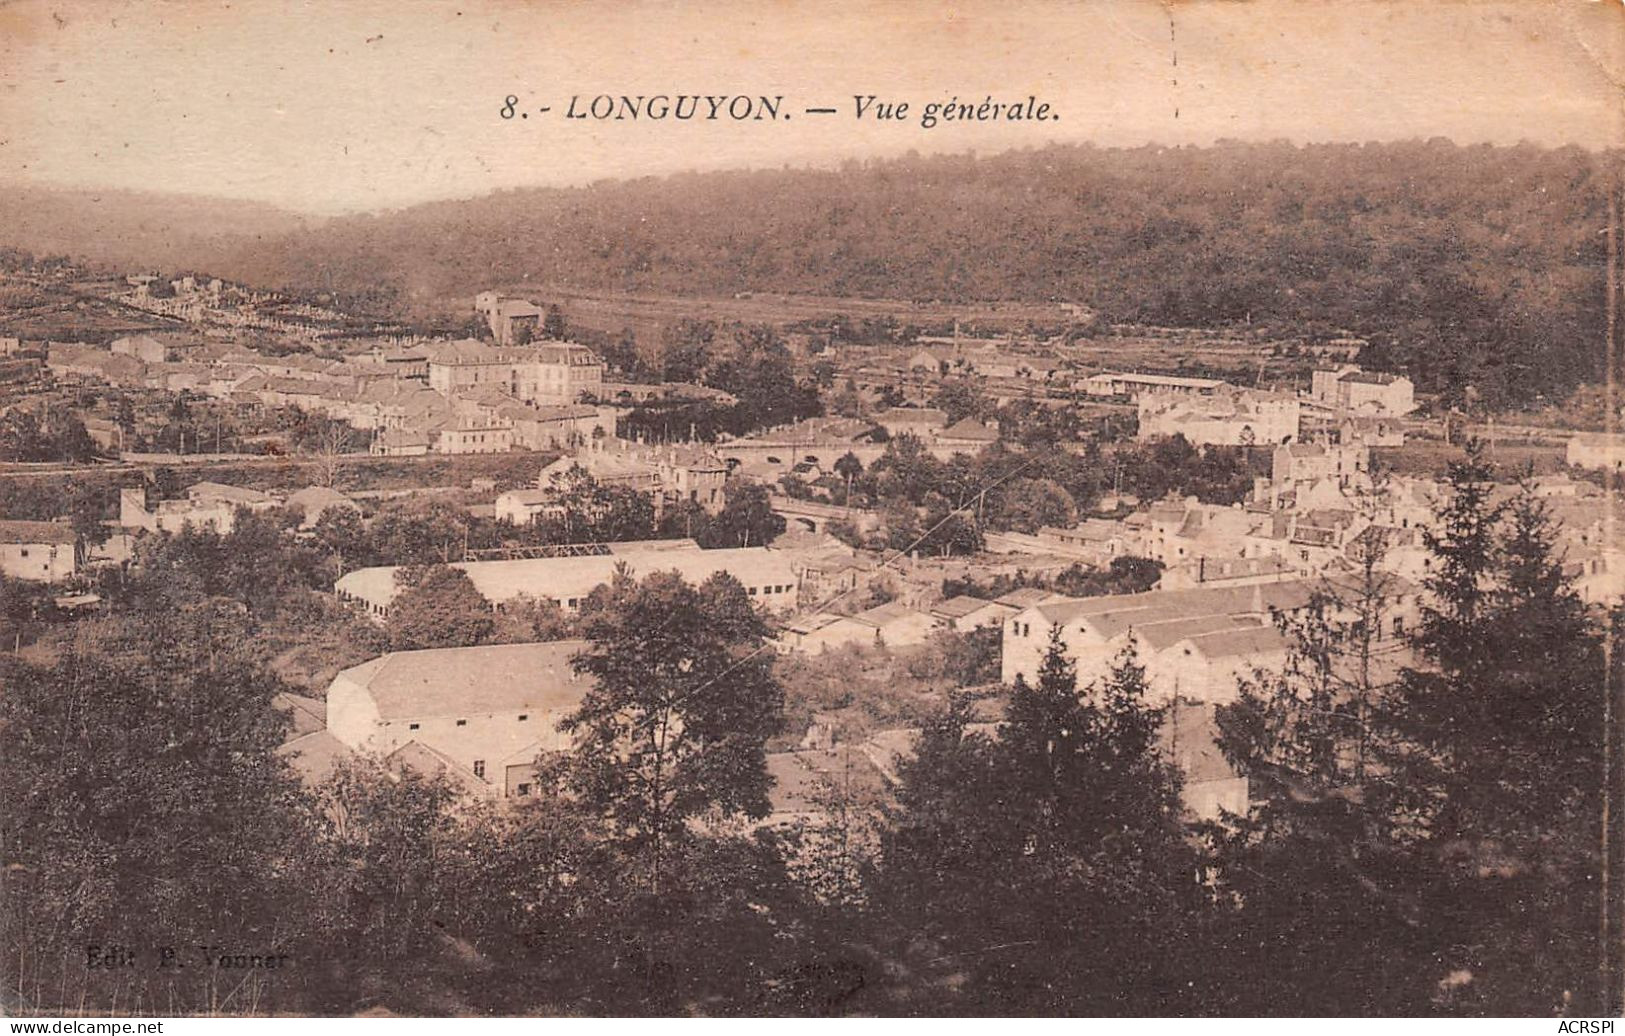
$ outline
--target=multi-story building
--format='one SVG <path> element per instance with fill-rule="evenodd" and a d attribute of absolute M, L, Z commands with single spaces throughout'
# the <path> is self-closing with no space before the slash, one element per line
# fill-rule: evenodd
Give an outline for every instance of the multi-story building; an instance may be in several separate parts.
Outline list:
<path fill-rule="evenodd" d="M 149 504 L 145 487 L 123 488 L 120 494 L 120 525 L 128 529 L 177 533 L 188 524 L 199 529 L 210 528 L 223 535 L 232 532 L 238 507 L 258 512 L 277 506 L 276 498 L 257 490 L 211 482 L 200 482 L 188 488 L 184 499 L 159 501 Z"/>
<path fill-rule="evenodd" d="M 586 398 L 596 399 L 602 393 L 604 364 L 589 348 L 570 342 L 549 342 L 523 347 L 495 347 L 469 339 L 430 347 L 427 367 L 430 387 L 448 397 L 470 390 L 494 386 L 523 402 L 544 405 L 574 404 Z"/>
<path fill-rule="evenodd" d="M 647 445 L 609 436 L 587 439 L 572 454 L 561 458 L 542 470 L 537 479 L 538 488 L 551 488 L 556 479 L 578 466 L 602 485 L 630 488 L 649 495 L 658 515 L 667 506 L 686 501 L 695 503 L 713 515 L 721 510 L 726 502 L 727 463 L 707 448 L 695 445 Z"/>
<path fill-rule="evenodd" d="M 1311 398 L 1322 405 L 1338 409 L 1390 416 L 1402 416 L 1416 410 L 1413 382 L 1404 376 L 1364 371 L 1355 365 L 1340 365 L 1332 368 L 1313 371 L 1311 379 Z"/>
<path fill-rule="evenodd" d="M 1290 443 L 1277 447 L 1272 456 L 1271 477 L 1255 479 L 1254 498 L 1261 502 L 1267 501 L 1271 507 L 1281 506 L 1298 495 L 1302 487 L 1325 482 L 1346 493 L 1364 492 L 1370 488 L 1370 450 L 1364 443 Z"/>
<path fill-rule="evenodd" d="M 493 291 L 484 291 L 475 296 L 474 310 L 485 317 L 496 342 L 505 346 L 522 344 L 539 339 L 543 320 L 543 310 L 527 300 L 507 297 Z"/>
<path fill-rule="evenodd" d="M 144 333 L 115 339 L 110 343 L 110 353 L 129 356 L 150 364 L 188 360 L 206 345 L 202 340 L 192 336 Z"/>

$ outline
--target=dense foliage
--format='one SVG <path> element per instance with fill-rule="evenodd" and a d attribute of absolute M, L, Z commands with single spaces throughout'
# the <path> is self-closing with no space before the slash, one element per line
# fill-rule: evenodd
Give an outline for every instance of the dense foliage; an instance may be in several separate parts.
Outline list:
<path fill-rule="evenodd" d="M 909 157 L 828 171 L 788 170 L 706 174 L 599 184 L 585 189 L 508 191 L 480 199 L 424 205 L 385 217 L 357 216 L 274 238 L 240 242 L 218 262 L 223 273 L 251 283 L 351 289 L 377 284 L 465 297 L 492 284 L 546 277 L 562 284 L 674 294 L 720 295 L 764 291 L 937 300 L 1070 300 L 1088 304 L 1112 322 L 1356 332 L 1374 340 L 1371 360 L 1410 367 L 1424 389 L 1474 390 L 1486 398 L 1528 399 L 1600 374 L 1608 195 L 1618 157 L 1569 148 L 1462 146 L 1435 140 L 1372 144 L 1227 143 L 1205 149 L 1054 147 L 990 156 Z"/>
<path fill-rule="evenodd" d="M 1057 636 L 1032 683 L 995 691 L 997 632 L 947 633 L 907 658 L 879 648 L 777 658 L 765 622 L 735 579 L 719 576 L 698 587 L 658 574 L 597 589 L 569 625 L 588 641 L 575 663 L 595 684 L 567 723 L 577 750 L 544 758 L 538 796 L 500 808 L 467 800 L 445 779 L 353 761 L 302 787 L 282 758 L 290 641 L 349 665 L 384 651 L 386 634 L 315 595 L 338 562 L 323 533 L 302 537 L 287 514 L 239 515 L 234 531 L 146 538 L 123 585 L 107 584 L 112 614 L 70 625 L 46 658 L 0 665 L 0 963 L 8 1013 L 317 1012 L 663 1014 L 1602 1014 L 1618 1008 L 1601 993 L 1598 862 L 1605 666 L 1600 616 L 1581 607 L 1561 567 L 1543 504 L 1527 492 L 1496 507 L 1481 463 L 1457 465 L 1434 533 L 1427 600 L 1403 664 L 1372 665 L 1377 630 L 1393 641 L 1389 593 L 1376 574 L 1329 583 L 1307 608 L 1279 620 L 1292 646 L 1285 666 L 1249 677 L 1219 715 L 1222 749 L 1251 781 L 1248 812 L 1197 825 L 1184 812 L 1163 718 L 1132 650 L 1086 687 Z M 835 779 L 809 793 L 817 814 L 764 827 L 774 775 L 771 753 L 847 721 L 909 738 L 873 798 Z M 520 603 L 494 619 L 474 606 L 464 579 L 431 558 L 407 572 L 412 644 L 558 636 L 567 624 L 556 610 Z M 250 974 L 83 968 L 87 945 L 170 946 L 289 953 L 290 968 Z M 399 535 L 434 554 L 436 514 L 403 518 Z M 1155 571 L 1130 558 L 1098 578 L 1117 587 L 1138 585 Z"/>

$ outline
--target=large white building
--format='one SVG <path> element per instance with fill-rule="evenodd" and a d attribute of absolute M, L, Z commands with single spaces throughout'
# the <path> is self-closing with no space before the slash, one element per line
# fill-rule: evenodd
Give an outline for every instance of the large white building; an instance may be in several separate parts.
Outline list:
<path fill-rule="evenodd" d="M 1101 372 L 1081 380 L 1075 386 L 1091 396 L 1099 397 L 1157 395 L 1212 395 L 1227 384 L 1218 379 L 1135 373 Z"/>
<path fill-rule="evenodd" d="M 611 582 L 622 565 L 639 580 L 654 572 L 675 572 L 691 584 L 700 584 L 719 572 L 729 574 L 741 583 L 752 601 L 774 612 L 795 609 L 799 597 L 795 555 L 767 548 L 650 550 L 637 553 L 455 563 L 451 566 L 467 573 L 477 590 L 496 608 L 520 598 L 555 601 L 565 612 L 574 612 L 594 589 Z M 376 618 L 386 617 L 398 590 L 395 565 L 360 569 L 342 576 L 334 588 L 341 598 L 359 602 Z"/>
<path fill-rule="evenodd" d="M 1223 704 L 1236 699 L 1238 678 L 1261 668 L 1277 668 L 1287 660 L 1288 640 L 1273 626 L 1274 613 L 1290 613 L 1306 606 L 1318 584 L 1304 579 L 1052 601 L 1029 607 L 1004 621 L 1001 677 L 1007 684 L 1019 677 L 1035 683 L 1054 628 L 1058 628 L 1067 654 L 1075 660 L 1080 685 L 1106 676 L 1114 659 L 1132 642 L 1145 669 L 1153 704 L 1179 700 Z M 1391 605 L 1387 628 L 1378 631 L 1388 645 L 1416 621 L 1416 587 L 1397 578 L 1390 587 Z"/>
<path fill-rule="evenodd" d="M 1295 397 L 1274 393 L 1227 387 L 1210 395 L 1142 394 L 1138 398 L 1139 438 L 1143 440 L 1181 435 L 1195 445 L 1276 445 L 1297 440 L 1300 428 L 1300 403 Z"/>
<path fill-rule="evenodd" d="M 394 652 L 339 672 L 325 697 L 327 727 L 332 736 L 351 750 L 397 761 L 404 759 L 419 770 L 452 769 L 462 784 L 496 797 L 524 797 L 533 791 L 536 758 L 542 754 L 569 750 L 573 741 L 557 724 L 578 708 L 592 682 L 575 671 L 570 660 L 585 646 L 583 641 L 551 642 Z"/>
<path fill-rule="evenodd" d="M 589 348 L 575 343 L 550 341 L 528 346 L 494 347 L 471 339 L 429 346 L 428 377 L 430 387 L 450 398 L 471 389 L 494 387 L 525 403 L 552 406 L 575 404 L 585 397 L 597 398 L 602 393 L 604 364 Z"/>

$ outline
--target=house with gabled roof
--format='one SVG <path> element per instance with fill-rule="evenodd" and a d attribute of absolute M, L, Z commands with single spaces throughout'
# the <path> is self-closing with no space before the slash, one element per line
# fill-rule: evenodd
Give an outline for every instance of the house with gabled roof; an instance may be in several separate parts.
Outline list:
<path fill-rule="evenodd" d="M 578 709 L 593 680 L 575 670 L 571 660 L 586 646 L 582 641 L 549 642 L 393 652 L 339 672 L 327 691 L 327 725 L 333 737 L 352 751 L 403 762 L 420 771 L 442 773 L 494 798 L 525 797 L 535 790 L 534 764 L 539 755 L 571 749 L 572 737 L 558 728 L 560 721 Z"/>
<path fill-rule="evenodd" d="M 1320 584 L 1304 578 L 1242 585 L 1212 586 L 1050 601 L 1023 610 L 1005 621 L 1002 642 L 1001 679 L 1008 684 L 1018 677 L 1035 682 L 1053 630 L 1058 630 L 1068 655 L 1076 662 L 1080 685 L 1105 675 L 1114 659 L 1131 643 L 1137 650 L 1156 698 L 1227 702 L 1234 695 L 1232 672 L 1257 664 L 1274 664 L 1284 642 L 1275 639 L 1274 617 L 1299 611 L 1308 605 Z M 1387 589 L 1394 612 L 1414 622 L 1417 588 L 1398 578 Z"/>
<path fill-rule="evenodd" d="M 1401 375 L 1367 371 L 1356 365 L 1346 364 L 1312 371 L 1310 396 L 1317 404 L 1338 409 L 1389 416 L 1402 416 L 1415 410 L 1414 386 L 1410 379 Z"/>
<path fill-rule="evenodd" d="M 943 624 L 957 631 L 966 632 L 989 626 L 1000 626 L 1005 618 L 1020 610 L 1013 606 L 968 595 L 958 595 L 939 602 L 930 608 L 930 613 Z"/>
<path fill-rule="evenodd" d="M 984 424 L 968 417 L 937 432 L 937 442 L 942 445 L 967 449 L 979 449 L 998 441 L 998 427 Z"/>
<path fill-rule="evenodd" d="M 51 583 L 71 578 L 76 570 L 76 537 L 70 524 L 59 522 L 0 520 L 0 572 L 10 578 Z"/>

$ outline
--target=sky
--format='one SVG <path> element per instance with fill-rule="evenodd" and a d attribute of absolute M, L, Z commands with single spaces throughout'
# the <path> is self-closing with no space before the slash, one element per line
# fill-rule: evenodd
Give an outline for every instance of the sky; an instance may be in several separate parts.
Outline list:
<path fill-rule="evenodd" d="M 376 0 L 0 0 L 0 182 L 181 192 L 260 201 L 316 215 L 380 210 L 525 186 L 560 186 L 689 170 L 831 163 L 914 152 L 991 152 L 1063 141 L 1115 146 L 1202 144 L 1218 140 L 1366 141 L 1441 136 L 1464 142 L 1625 145 L 1625 17 L 1620 0 L 1293 0 L 1098 0 L 1094 2 L 741 0 L 735 3 Z M 594 121 L 563 118 L 572 95 L 782 94 L 789 121 Z M 1056 120 L 919 125 L 921 106 L 953 97 L 1048 102 Z M 853 117 L 854 94 L 910 103 L 910 119 L 885 123 Z M 503 119 L 499 112 L 511 94 L 526 117 Z"/>

